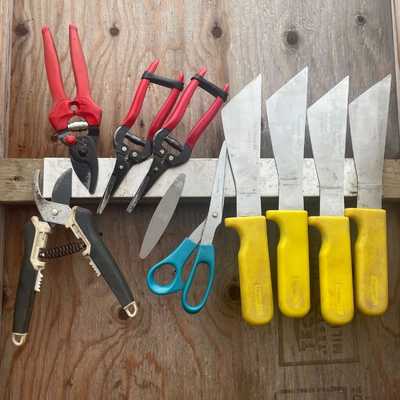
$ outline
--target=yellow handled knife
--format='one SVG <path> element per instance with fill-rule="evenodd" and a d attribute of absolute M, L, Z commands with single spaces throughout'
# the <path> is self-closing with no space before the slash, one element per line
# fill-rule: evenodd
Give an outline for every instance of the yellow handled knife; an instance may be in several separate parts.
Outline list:
<path fill-rule="evenodd" d="M 304 210 L 303 191 L 303 162 L 307 101 L 308 67 L 304 69 L 289 81 L 269 98 L 266 102 L 267 114 L 271 139 L 279 180 L 279 210 L 269 210 L 266 215 L 268 219 L 278 224 L 280 231 L 280 237 L 277 249 L 277 272 L 279 308 L 283 314 L 289 317 L 303 317 L 310 311 L 310 304 L 309 245 L 308 240 L 308 213 Z"/>
<path fill-rule="evenodd" d="M 319 270 L 321 311 L 323 319 L 333 325 L 342 325 L 351 321 L 354 314 L 351 251 L 349 220 L 344 214 L 344 170 L 347 121 L 349 78 L 346 77 L 308 109 L 307 116 L 314 160 L 319 182 L 320 198 L 320 216 L 309 217 L 309 224 L 315 226 L 321 233 L 321 247 L 319 253 Z"/>
<path fill-rule="evenodd" d="M 273 301 L 267 240 L 266 221 L 265 217 L 261 215 L 261 199 L 258 184 L 258 179 L 260 164 L 261 118 L 261 74 L 258 77 L 244 87 L 223 109 L 221 113 L 225 138 L 227 144 L 229 159 L 236 189 L 236 195 L 237 217 L 225 218 L 225 226 L 234 228 L 238 232 L 240 239 L 240 245 L 238 257 L 242 315 L 245 321 L 253 325 L 267 324 L 273 317 Z"/>
<path fill-rule="evenodd" d="M 387 254 L 386 221 L 386 211 L 382 209 L 382 181 L 385 145 L 390 94 L 391 75 L 388 76 L 376 84 L 353 101 L 349 107 L 349 115 L 352 144 L 358 183 L 357 208 L 347 208 L 344 214 L 354 221 L 357 227 L 357 236 L 354 248 L 355 296 L 357 308 L 366 315 L 382 315 L 388 307 L 388 277 Z"/>

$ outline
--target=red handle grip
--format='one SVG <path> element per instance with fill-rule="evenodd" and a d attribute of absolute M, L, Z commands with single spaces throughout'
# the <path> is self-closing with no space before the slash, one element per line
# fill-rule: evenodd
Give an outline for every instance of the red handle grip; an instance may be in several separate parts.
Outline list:
<path fill-rule="evenodd" d="M 181 91 L 177 88 L 173 88 L 162 106 L 157 114 L 150 127 L 148 132 L 147 139 L 152 140 L 155 134 L 161 127 L 171 111 L 177 100 Z M 183 82 L 185 77 L 181 71 L 178 76 L 178 81 Z"/>
<path fill-rule="evenodd" d="M 58 131 L 65 129 L 69 120 L 73 116 L 73 112 L 70 109 L 70 101 L 66 96 L 62 79 L 61 70 L 57 52 L 54 43 L 52 35 L 48 27 L 44 26 L 42 29 L 42 34 L 44 50 L 44 59 L 48 82 L 53 101 L 53 105 L 49 113 L 49 120 L 54 129 Z"/>
<path fill-rule="evenodd" d="M 197 122 L 188 135 L 186 141 L 186 145 L 193 149 L 197 141 L 210 123 L 216 115 L 222 106 L 224 101 L 221 97 L 217 97 L 209 108 Z M 229 90 L 229 85 L 225 84 L 223 89 L 227 94 Z"/>
<path fill-rule="evenodd" d="M 172 113 L 168 118 L 163 127 L 168 130 L 171 131 L 176 127 L 183 117 L 195 91 L 199 85 L 199 81 L 192 79 L 188 85 L 184 90 L 181 96 Z M 207 69 L 203 67 L 198 71 L 198 75 L 203 76 L 207 73 Z"/>
<path fill-rule="evenodd" d="M 79 37 L 77 27 L 71 24 L 69 28 L 70 56 L 71 56 L 72 66 L 77 90 L 76 91 L 76 97 L 91 97 L 90 92 L 89 80 L 87 67 L 84 56 Z"/>
<path fill-rule="evenodd" d="M 101 120 L 102 110 L 95 104 L 90 95 L 88 73 L 76 27 L 71 24 L 69 29 L 70 39 L 70 49 L 75 80 L 77 87 L 77 96 L 73 101 L 66 96 L 63 84 L 60 65 L 55 45 L 49 28 L 45 25 L 42 29 L 42 33 L 44 49 L 44 55 L 46 71 L 50 89 L 53 100 L 53 106 L 49 113 L 49 120 L 53 127 L 57 131 L 61 131 L 66 129 L 69 121 L 74 115 L 78 115 L 87 121 L 89 125 L 99 125 Z M 78 109 L 77 112 L 71 109 L 71 105 L 76 105 Z"/>
<path fill-rule="evenodd" d="M 71 24 L 69 28 L 70 53 L 75 82 L 76 84 L 76 96 L 72 104 L 75 104 L 78 108 L 75 114 L 85 119 L 89 125 L 100 125 L 102 114 L 102 110 L 93 100 L 90 93 L 90 86 L 89 82 L 88 71 L 80 41 L 77 28 L 76 26 Z"/>
<path fill-rule="evenodd" d="M 63 85 L 60 65 L 57 52 L 54 44 L 53 37 L 47 25 L 42 28 L 42 34 L 44 49 L 44 54 L 45 66 L 49 85 L 51 93 L 54 103 L 68 99 L 67 98 Z"/>
<path fill-rule="evenodd" d="M 132 102 L 129 110 L 122 122 L 121 125 L 126 126 L 130 128 L 135 122 L 141 110 L 146 93 L 150 83 L 149 79 L 141 79 L 141 80 L 136 91 Z M 148 72 L 154 73 L 159 65 L 159 60 L 154 60 L 147 69 Z"/>

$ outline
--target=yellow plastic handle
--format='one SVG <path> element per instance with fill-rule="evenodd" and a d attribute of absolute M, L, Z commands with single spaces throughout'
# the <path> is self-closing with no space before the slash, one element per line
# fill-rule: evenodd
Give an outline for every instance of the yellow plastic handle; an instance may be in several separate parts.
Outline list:
<path fill-rule="evenodd" d="M 252 325 L 259 325 L 269 323 L 273 316 L 273 301 L 268 247 L 266 225 L 266 219 L 262 216 L 238 217 L 225 219 L 225 225 L 234 229 L 238 232 L 240 239 L 240 246 L 238 255 L 239 273 L 241 299 L 242 315 L 245 321 Z"/>
<path fill-rule="evenodd" d="M 313 217 L 309 217 L 309 224 L 316 227 L 320 231 L 321 237 L 321 246 L 319 254 L 319 269 L 320 289 L 321 311 L 323 319 L 333 325 L 343 325 L 351 321 L 354 315 L 352 272 L 351 255 L 351 248 L 349 222 L 348 218 L 344 216 L 317 216 Z"/>
<path fill-rule="evenodd" d="M 356 222 L 357 230 L 357 236 L 354 247 L 355 290 L 356 303 L 359 310 L 365 314 L 373 316 L 382 314 L 386 311 L 388 304 L 388 276 L 387 253 L 386 218 L 386 211 L 382 209 L 350 208 L 345 210 L 345 215 Z"/>
<path fill-rule="evenodd" d="M 300 210 L 269 210 L 266 215 L 268 219 L 278 224 L 280 231 L 280 238 L 277 249 L 277 267 L 279 308 L 283 314 L 289 317 L 303 317 L 310 311 L 310 286 L 309 263 L 308 224 L 308 215 L 306 211 Z"/>

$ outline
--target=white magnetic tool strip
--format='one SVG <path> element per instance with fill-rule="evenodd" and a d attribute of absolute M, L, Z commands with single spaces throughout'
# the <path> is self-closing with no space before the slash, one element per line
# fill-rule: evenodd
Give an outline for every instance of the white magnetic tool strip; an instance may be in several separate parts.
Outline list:
<path fill-rule="evenodd" d="M 210 197 L 213 181 L 210 177 L 214 176 L 217 163 L 217 159 L 193 158 L 181 166 L 170 169 L 164 174 L 146 196 L 148 198 L 159 198 L 163 196 L 177 176 L 181 173 L 186 173 L 186 183 L 182 194 L 182 198 L 203 198 Z M 99 158 L 99 179 L 96 191 L 92 197 L 74 174 L 73 176 L 72 187 L 72 198 L 90 198 L 97 199 L 101 198 L 113 168 L 115 160 L 111 158 Z M 260 171 L 259 188 L 262 197 L 278 197 L 278 177 L 274 159 L 270 159 L 261 159 Z M 72 167 L 68 158 L 44 158 L 43 195 L 47 198 L 51 197 L 51 193 L 55 182 L 62 172 Z M 129 173 L 114 196 L 116 199 L 130 198 L 137 189 L 148 170 L 151 160 L 147 160 L 131 169 Z M 317 197 L 319 194 L 317 177 L 313 159 L 305 159 L 303 165 L 303 192 L 305 197 Z M 346 159 L 345 166 L 345 197 L 355 197 L 357 193 L 357 182 L 353 159 Z M 235 197 L 235 192 L 231 173 L 228 168 L 225 184 L 225 191 L 226 197 Z"/>

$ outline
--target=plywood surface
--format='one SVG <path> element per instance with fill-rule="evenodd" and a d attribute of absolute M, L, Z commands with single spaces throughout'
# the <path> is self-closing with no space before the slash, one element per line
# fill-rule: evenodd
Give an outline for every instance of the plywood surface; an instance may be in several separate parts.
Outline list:
<path fill-rule="evenodd" d="M 10 341 L 11 323 L 21 255 L 23 223 L 35 212 L 33 207 L 8 206 L 3 313 L 0 343 L 0 399 L 197 399 L 346 400 L 397 399 L 400 388 L 400 349 L 399 278 L 400 207 L 386 202 L 389 223 L 390 305 L 388 312 L 381 318 L 356 317 L 353 323 L 343 328 L 331 328 L 321 321 L 318 306 L 318 235 L 311 231 L 311 250 L 313 281 L 312 312 L 304 319 L 297 321 L 282 317 L 276 308 L 272 324 L 259 328 L 247 327 L 240 317 L 240 297 L 236 256 L 238 242 L 234 233 L 221 227 L 216 235 L 217 257 L 217 274 L 215 286 L 206 309 L 197 316 L 189 316 L 181 310 L 178 296 L 159 299 L 147 291 L 145 276 L 148 266 L 160 259 L 204 218 L 207 204 L 182 204 L 159 245 L 145 262 L 138 258 L 139 247 L 154 205 L 142 205 L 134 216 L 127 216 L 123 207 L 111 206 L 98 221 L 99 229 L 125 274 L 140 304 L 139 316 L 131 321 L 120 319 L 115 300 L 101 279 L 97 279 L 84 260 L 77 255 L 51 264 L 46 271 L 42 290 L 36 299 L 29 340 L 25 348 L 15 350 Z M 134 86 L 146 65 L 155 57 L 162 59 L 159 73 L 174 75 L 182 68 L 188 77 L 201 65 L 208 65 L 209 79 L 220 84 L 229 81 L 233 95 L 259 72 L 263 73 L 265 98 L 307 64 L 310 68 L 309 105 L 348 73 L 351 77 L 350 100 L 394 70 L 394 60 L 390 0 L 340 0 L 333 2 L 318 0 L 147 1 L 83 2 L 18 0 L 14 7 L 9 156 L 31 158 L 66 155 L 65 149 L 51 142 L 47 113 L 50 103 L 41 50 L 40 27 L 46 22 L 54 32 L 69 92 L 73 87 L 67 47 L 67 27 L 69 22 L 77 23 L 88 60 L 94 98 L 104 109 L 100 148 L 101 156 L 112 156 L 112 131 L 128 108 Z M 221 122 L 217 119 L 195 149 L 195 157 L 216 157 L 222 138 Z M 399 153 L 397 107 L 393 88 L 390 109 L 387 158 L 397 157 Z M 205 108 L 209 99 L 202 95 L 195 101 L 178 132 L 180 139 Z M 143 134 L 151 117 L 151 110 L 164 99 L 160 91 L 153 90 L 136 133 Z M 275 249 L 278 233 L 272 224 L 269 230 L 274 285 L 276 276 Z M 263 157 L 271 157 L 265 114 L 263 120 Z M 306 205 L 310 212 L 317 213 L 317 203 L 307 200 Z M 269 200 L 262 205 L 264 209 L 277 207 L 277 200 Z M 67 240 L 63 233 L 54 236 L 55 243 Z M 229 204 L 225 212 L 231 216 L 235 211 Z M 306 155 L 310 156 L 310 147 L 307 141 Z"/>
<path fill-rule="evenodd" d="M 7 152 L 8 138 L 9 107 L 10 105 L 10 78 L 11 56 L 12 19 L 13 1 L 2 1 L 0 4 L 0 58 L 1 62 L 0 73 L 0 161 L 5 157 Z M 4 251 L 5 241 L 1 239 L 4 237 L 5 229 L 5 211 L 4 207 L 0 206 L 0 325 L 1 327 L 2 311 L 2 293 L 4 269 Z"/>

